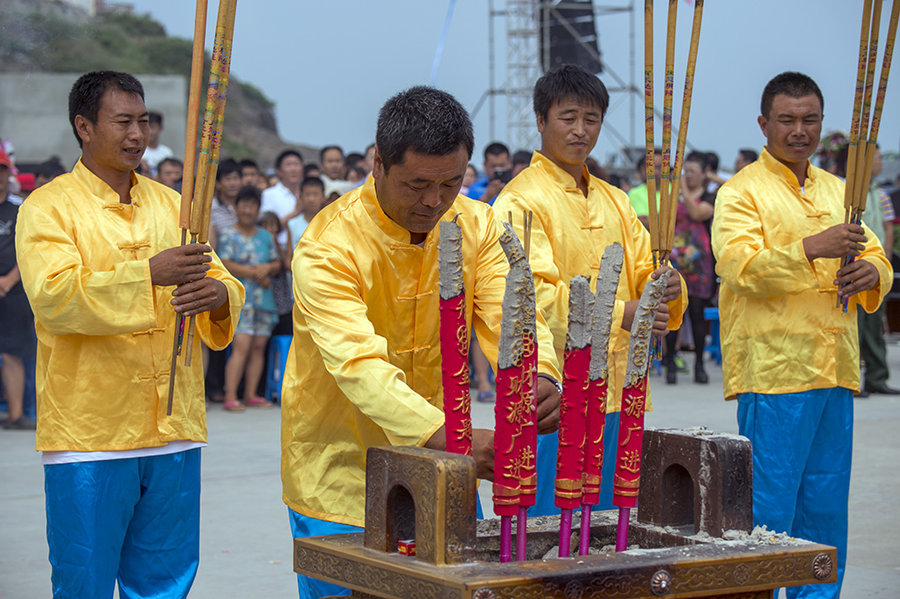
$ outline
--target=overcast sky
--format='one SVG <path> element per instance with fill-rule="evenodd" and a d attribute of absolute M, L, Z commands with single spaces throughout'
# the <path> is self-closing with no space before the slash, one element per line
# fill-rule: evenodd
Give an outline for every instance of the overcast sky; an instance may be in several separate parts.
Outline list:
<path fill-rule="evenodd" d="M 377 111 L 387 98 L 408 86 L 429 83 L 436 47 L 447 15 L 449 0 L 344 0 L 336 3 L 311 0 L 239 0 L 235 33 L 232 73 L 260 88 L 275 104 L 280 133 L 284 139 L 319 146 L 336 142 L 348 151 L 361 150 L 373 140 Z M 718 151 L 724 166 L 731 166 L 738 147 L 760 148 L 765 142 L 756 123 L 761 89 L 772 76 L 787 69 L 803 71 L 816 79 L 825 96 L 825 130 L 849 129 L 856 73 L 862 0 L 708 0 L 705 5 L 688 140 L 697 149 Z M 435 85 L 454 94 L 470 112 L 489 86 L 488 0 L 457 0 Z M 598 18 L 597 25 L 602 55 L 613 71 L 628 80 L 630 19 L 628 11 Z M 173 36 L 192 37 L 195 4 L 188 0 L 132 0 L 137 12 L 152 14 Z M 885 151 L 897 151 L 900 135 L 900 66 L 896 65 L 887 92 L 879 138 Z M 633 134 L 638 146 L 643 144 L 642 100 L 636 106 L 638 118 L 632 133 L 628 98 L 614 95 L 606 122 L 627 138 Z M 680 1 L 676 60 L 676 97 L 680 97 L 693 7 Z M 656 2 L 657 104 L 661 105 L 666 2 Z M 635 80 L 641 89 L 643 76 L 643 2 L 635 2 Z M 487 105 L 475 117 L 476 153 L 472 160 L 480 167 L 482 148 L 492 140 Z M 495 18 L 497 83 L 501 88 L 505 78 L 505 19 Z M 603 163 L 621 146 L 620 140 L 604 131 L 593 154 Z M 497 139 L 506 140 L 505 104 L 500 101 L 494 131 Z M 211 0 L 207 46 L 211 46 L 216 0 Z M 886 33 L 890 6 L 885 2 L 882 17 L 882 44 Z M 629 6 L 627 0 L 595 0 L 595 5 Z M 494 0 L 495 10 L 504 8 L 504 0 Z M 611 87 L 609 74 L 600 76 Z"/>

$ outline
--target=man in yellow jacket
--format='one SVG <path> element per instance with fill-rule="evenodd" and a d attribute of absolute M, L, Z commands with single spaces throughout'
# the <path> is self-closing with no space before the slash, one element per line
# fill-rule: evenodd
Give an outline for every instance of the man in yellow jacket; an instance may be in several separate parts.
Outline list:
<path fill-rule="evenodd" d="M 381 109 L 377 126 L 374 171 L 367 181 L 321 211 L 305 231 L 294 252 L 294 334 L 283 385 L 282 432 L 283 498 L 289 509 L 293 537 L 356 531 L 364 524 L 366 451 L 371 446 L 414 445 L 442 449 L 445 443 L 439 331 L 438 257 L 439 221 L 457 218 L 462 230 L 467 323 L 473 324 L 489 360 L 496 365 L 502 301 L 508 264 L 498 242 L 500 230 L 488 205 L 458 195 L 473 146 L 472 125 L 466 112 L 451 95 L 432 88 L 414 87 L 391 98 Z M 561 378 L 546 325 L 539 320 L 538 430 L 552 430 L 557 426 L 559 396 L 554 382 Z M 473 430 L 473 450 L 479 478 L 491 479 L 493 466 L 492 430 Z M 315 597 L 341 592 L 339 587 L 299 576 L 300 597 Z"/>
<path fill-rule="evenodd" d="M 739 431 L 753 443 L 753 504 L 755 524 L 838 547 L 837 583 L 787 589 L 788 597 L 838 597 L 846 560 L 848 504 L 853 422 L 853 392 L 859 388 L 859 357 L 856 310 L 875 311 L 892 284 L 892 270 L 876 237 L 867 227 L 844 223 L 844 184 L 840 179 L 808 163 L 820 140 L 824 101 L 819 87 L 806 75 L 789 71 L 773 78 L 764 88 L 758 121 L 767 142 L 758 159 L 727 181 L 718 192 L 712 231 L 712 244 L 721 281 L 720 304 L 725 399 L 737 398 Z M 837 299 L 849 299 L 848 313 L 836 307 Z M 841 258 L 854 255 L 855 261 L 841 268 Z"/>
<path fill-rule="evenodd" d="M 141 84 L 129 74 L 106 71 L 84 74 L 73 86 L 69 99 L 70 121 L 83 153 L 71 174 L 61 175 L 32 194 L 19 213 L 15 242 L 23 284 L 34 312 L 38 344 L 36 372 L 37 404 L 37 449 L 43 452 L 48 540 L 54 598 L 111 597 L 117 580 L 121 597 L 186 597 L 199 561 L 200 448 L 206 443 L 206 430 L 200 340 L 214 348 L 223 348 L 230 342 L 243 301 L 243 289 L 205 245 L 179 246 L 179 195 L 161 184 L 135 174 L 148 139 L 148 117 Z M 167 416 L 170 359 L 176 312 L 197 318 L 193 366 L 178 365 L 172 414 Z"/>
<path fill-rule="evenodd" d="M 648 281 L 671 267 L 654 271 L 648 232 L 637 218 L 626 193 L 589 174 L 585 162 L 596 143 L 609 101 L 607 90 L 598 77 L 575 65 L 562 65 L 551 70 L 536 82 L 534 92 L 534 109 L 541 138 L 541 150 L 534 152 L 530 165 L 504 188 L 494 205 L 495 217 L 506 220 L 510 211 L 519 237 L 523 235 L 522 216 L 525 209 L 533 212 L 530 261 L 534 275 L 537 307 L 551 329 L 557 361 L 563 364 L 568 324 L 568 296 L 570 280 L 577 275 L 588 275 L 594 289 L 604 248 L 617 241 L 625 248 L 624 261 L 615 304 L 609 348 L 608 414 L 604 434 L 604 463 L 599 510 L 612 508 L 612 478 L 615 462 L 618 421 L 632 320 L 641 292 Z M 531 510 L 536 515 L 558 513 L 553 496 L 557 446 L 557 434 L 539 437 L 537 505 Z M 687 305 L 684 284 L 679 275 L 671 278 L 653 332 L 661 336 L 667 329 L 678 330 Z"/>

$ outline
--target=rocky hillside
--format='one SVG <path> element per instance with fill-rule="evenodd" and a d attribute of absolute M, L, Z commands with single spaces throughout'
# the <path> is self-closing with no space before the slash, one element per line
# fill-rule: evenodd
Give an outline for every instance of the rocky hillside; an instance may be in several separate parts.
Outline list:
<path fill-rule="evenodd" d="M 0 0 L 0 72 L 84 72 L 100 69 L 108 69 L 147 74 L 182 75 L 189 78 L 192 46 L 190 40 L 168 36 L 163 26 L 148 16 L 117 12 L 98 13 L 93 19 L 85 12 L 55 0 Z M 287 146 L 295 148 L 311 159 L 318 156 L 312 148 L 286 142 L 279 137 L 272 103 L 260 90 L 231 75 L 221 155 L 254 158 L 265 168 L 273 163 L 275 155 Z M 209 66 L 209 57 L 207 53 L 206 72 Z"/>

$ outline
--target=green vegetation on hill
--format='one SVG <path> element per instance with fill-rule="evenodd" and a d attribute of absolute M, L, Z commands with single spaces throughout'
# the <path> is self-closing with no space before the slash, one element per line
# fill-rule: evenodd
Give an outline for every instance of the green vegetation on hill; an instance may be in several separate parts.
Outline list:
<path fill-rule="evenodd" d="M 190 74 L 192 41 L 167 35 L 165 28 L 150 16 L 116 12 L 100 12 L 93 20 L 84 14 L 65 9 L 51 0 L 20 2 L 13 0 L 0 0 L 0 71 L 88 72 L 94 70 L 117 70 L 140 74 L 182 75 L 187 79 Z M 272 102 L 257 88 L 232 76 L 229 80 L 228 106 L 221 155 L 267 159 L 254 149 L 260 139 L 278 140 Z M 208 73 L 210 56 L 206 53 L 204 73 Z M 241 114 L 239 119 L 228 116 Z"/>

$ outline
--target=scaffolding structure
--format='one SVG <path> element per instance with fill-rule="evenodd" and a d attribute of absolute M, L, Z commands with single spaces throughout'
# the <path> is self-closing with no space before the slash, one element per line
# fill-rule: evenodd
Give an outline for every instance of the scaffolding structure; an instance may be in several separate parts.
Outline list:
<path fill-rule="evenodd" d="M 511 148 L 536 148 L 540 146 L 532 106 L 532 93 L 534 84 L 550 62 L 549 26 L 551 13 L 577 39 L 575 29 L 560 11 L 567 8 L 583 6 L 561 0 L 505 0 L 501 9 L 495 9 L 495 0 L 489 0 L 489 89 L 486 95 L 489 99 L 490 139 L 497 139 L 497 121 L 496 98 L 503 95 L 506 101 L 506 134 L 504 139 Z M 629 132 L 623 134 L 605 121 L 602 133 L 612 137 L 622 149 L 635 147 L 636 114 L 643 101 L 643 89 L 635 86 L 635 29 L 634 0 L 627 0 L 614 5 L 601 0 L 594 5 L 594 16 L 600 32 L 603 17 L 624 13 L 629 13 L 629 61 L 627 78 L 620 77 L 613 66 L 603 60 L 604 77 L 610 96 L 608 114 L 627 102 L 629 112 Z M 497 84 L 495 21 L 502 18 L 505 25 L 505 82 Z M 589 53 L 600 61 L 596 48 L 582 44 Z M 541 35 L 546 43 L 541 44 Z M 631 160 L 622 156 L 627 163 Z"/>

